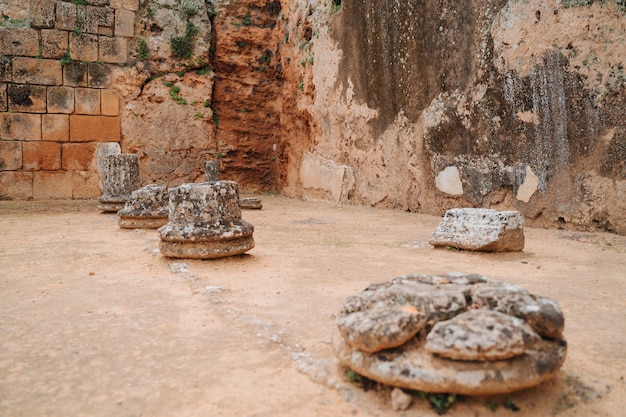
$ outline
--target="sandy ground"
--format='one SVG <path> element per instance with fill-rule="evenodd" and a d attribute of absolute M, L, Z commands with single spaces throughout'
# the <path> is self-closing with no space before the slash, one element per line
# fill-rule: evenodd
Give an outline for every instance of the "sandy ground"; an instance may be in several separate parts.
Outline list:
<path fill-rule="evenodd" d="M 407 411 L 392 411 L 387 387 L 366 391 L 349 380 L 328 346 L 334 318 L 343 300 L 372 283 L 386 281 L 406 273 L 474 272 L 519 284 L 536 293 L 555 298 L 564 310 L 569 353 L 559 377 L 534 389 L 512 394 L 518 413 L 502 406 L 506 398 L 459 398 L 448 416 L 624 416 L 626 403 L 626 301 L 626 238 L 615 235 L 526 228 L 526 249 L 520 253 L 488 254 L 434 249 L 426 243 L 440 218 L 423 215 L 261 196 L 265 207 L 260 211 L 244 211 L 244 218 L 255 226 L 256 247 L 246 255 L 211 261 L 166 259 L 160 255 L 156 230 L 120 230 L 115 215 L 98 213 L 95 202 L 0 202 L 0 416 L 130 416 L 431 416 L 437 414 L 417 395 Z M 501 405 L 491 412 L 486 403 Z"/>

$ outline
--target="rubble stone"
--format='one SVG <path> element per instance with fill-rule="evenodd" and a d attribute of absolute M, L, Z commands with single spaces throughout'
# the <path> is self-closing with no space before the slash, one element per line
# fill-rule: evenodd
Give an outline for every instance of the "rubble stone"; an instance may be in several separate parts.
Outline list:
<path fill-rule="evenodd" d="M 169 257 L 207 259 L 225 257 L 244 253 L 254 247 L 253 232 L 255 227 L 241 219 L 241 210 L 239 206 L 238 184 L 231 181 L 217 181 L 208 183 L 184 184 L 169 191 L 169 222 L 158 230 L 161 241 L 160 248 L 162 254 Z"/>
<path fill-rule="evenodd" d="M 262 209 L 262 203 L 260 199 L 255 197 L 247 197 L 243 198 L 240 198 L 240 207 L 243 209 Z"/>
<path fill-rule="evenodd" d="M 521 213 L 517 211 L 498 211 L 490 209 L 457 208 L 448 210 L 437 228 L 431 236 L 429 243 L 436 247 L 450 247 L 467 250 L 480 251 L 494 251 L 498 252 L 509 251 L 523 251 L 525 241 L 523 229 L 524 225 L 524 219 Z"/>
<path fill-rule="evenodd" d="M 169 205 L 169 194 L 166 187 L 152 184 L 136 190 L 132 192 L 130 199 L 126 202 L 124 208 L 117 213 L 119 217 L 119 226 L 122 228 L 158 228 L 165 225 L 168 221 Z"/>

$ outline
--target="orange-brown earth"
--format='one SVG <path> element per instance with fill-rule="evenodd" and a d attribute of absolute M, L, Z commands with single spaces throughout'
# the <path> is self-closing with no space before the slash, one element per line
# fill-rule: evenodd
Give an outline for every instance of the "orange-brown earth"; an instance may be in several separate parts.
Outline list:
<path fill-rule="evenodd" d="M 531 291 L 557 299 L 564 311 L 569 352 L 563 370 L 555 380 L 511 396 L 520 412 L 504 408 L 505 397 L 458 399 L 448 416 L 621 416 L 626 396 L 625 368 L 626 346 L 626 302 L 626 238 L 612 234 L 546 230 L 526 228 L 526 249 L 517 253 L 478 253 L 434 249 L 426 243 L 440 218 L 403 212 L 302 201 L 264 195 L 262 211 L 244 211 L 244 219 L 255 225 L 256 247 L 246 255 L 211 261 L 166 259 L 160 255 L 156 231 L 119 229 L 116 216 L 98 213 L 95 202 L 0 202 L 0 416 L 295 416 L 436 416 L 425 401 L 416 395 L 409 410 L 392 412 L 388 387 L 364 391 L 347 378 L 345 369 L 339 367 L 328 342 L 341 301 L 374 282 L 382 282 L 407 273 L 474 272 L 522 285 Z M 500 406 L 492 413 L 487 403 Z"/>

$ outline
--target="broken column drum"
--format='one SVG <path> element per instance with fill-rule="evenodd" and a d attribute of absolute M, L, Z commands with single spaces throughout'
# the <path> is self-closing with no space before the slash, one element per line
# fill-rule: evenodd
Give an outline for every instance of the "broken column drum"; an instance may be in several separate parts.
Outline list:
<path fill-rule="evenodd" d="M 169 206 L 169 196 L 167 187 L 151 184 L 134 191 L 122 210 L 118 211 L 119 222 L 119 226 L 123 228 L 151 228 L 155 229 L 164 225 L 168 222 Z"/>
<path fill-rule="evenodd" d="M 133 154 L 111 154 L 105 156 L 103 162 L 103 194 L 99 200 L 100 203 L 99 208 L 105 212 L 116 212 L 122 209 L 131 196 L 132 192 L 140 187 L 139 174 L 139 165 L 138 156 Z"/>
<path fill-rule="evenodd" d="M 363 291 L 345 300 L 336 320 L 337 326 L 332 337 L 331 345 L 341 364 L 362 375 L 385 384 L 418 391 L 472 395 L 493 395 L 509 393 L 535 386 L 556 376 L 566 359 L 567 345 L 563 335 L 565 321 L 562 310 L 555 300 L 531 293 L 523 288 L 507 282 L 493 280 L 477 274 L 450 273 L 441 275 L 412 274 L 399 277 L 389 282 L 372 284 Z"/>
<path fill-rule="evenodd" d="M 219 160 L 205 161 L 205 174 L 206 182 L 212 182 L 220 180 L 220 164 Z"/>
<path fill-rule="evenodd" d="M 238 186 L 236 182 L 228 181 L 217 181 L 208 183 L 184 184 L 169 191 L 169 222 L 158 230 L 161 241 L 160 250 L 163 255 L 168 257 L 206 259 L 230 256 L 244 253 L 254 247 L 253 232 L 254 226 L 241 219 L 241 211 L 239 204 Z"/>

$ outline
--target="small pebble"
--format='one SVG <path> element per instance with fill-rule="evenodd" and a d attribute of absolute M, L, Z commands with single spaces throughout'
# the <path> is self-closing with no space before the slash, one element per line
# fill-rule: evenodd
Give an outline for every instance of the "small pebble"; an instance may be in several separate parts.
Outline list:
<path fill-rule="evenodd" d="M 412 401 L 412 397 L 408 394 L 398 388 L 394 388 L 391 394 L 391 403 L 393 411 L 400 411 L 408 409 Z"/>

